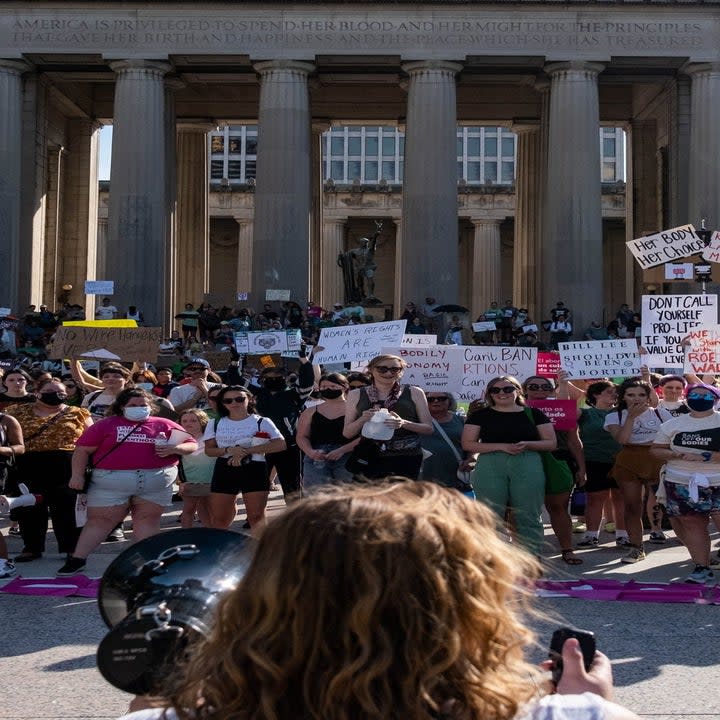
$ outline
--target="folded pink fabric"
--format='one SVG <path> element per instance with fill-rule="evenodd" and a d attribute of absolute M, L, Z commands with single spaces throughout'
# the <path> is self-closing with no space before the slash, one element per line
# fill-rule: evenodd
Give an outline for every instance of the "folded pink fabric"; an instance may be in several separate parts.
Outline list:
<path fill-rule="evenodd" d="M 97 597 L 100 580 L 90 578 L 84 575 L 78 575 L 68 578 L 27 578 L 17 577 L 4 586 L 0 588 L 0 592 L 21 595 L 51 596 L 64 597 L 70 596 L 91 597 Z"/>

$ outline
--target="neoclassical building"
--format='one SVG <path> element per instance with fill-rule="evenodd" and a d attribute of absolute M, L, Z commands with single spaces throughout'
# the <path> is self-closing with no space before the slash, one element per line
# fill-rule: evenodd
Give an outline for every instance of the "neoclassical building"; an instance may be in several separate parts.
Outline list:
<path fill-rule="evenodd" d="M 574 309 L 577 326 L 662 279 L 657 272 L 642 277 L 625 250 L 623 241 L 655 230 L 706 218 L 709 228 L 720 224 L 720 127 L 714 118 L 720 97 L 719 2 L 473 2 L 319 3 L 53 2 L 0 4 L 0 305 L 15 308 L 58 297 L 63 285 L 72 284 L 71 299 L 84 304 L 83 281 L 97 277 L 115 280 L 114 305 L 138 304 L 150 322 L 166 324 L 187 299 L 198 299 L 210 290 L 210 197 L 214 216 L 224 215 L 235 256 L 228 271 L 256 305 L 268 289 L 288 289 L 294 298 L 331 303 L 343 294 L 336 258 L 379 218 L 387 235 L 382 266 L 394 305 L 429 294 L 448 302 L 461 301 L 476 309 L 510 289 L 515 303 L 539 311 L 561 298 Z M 329 128 L 353 127 L 401 129 L 404 141 L 402 186 L 395 187 L 379 172 L 359 183 L 331 183 L 321 137 Z M 500 183 L 473 185 L 475 176 L 458 176 L 458 128 L 503 128 L 517 137 L 511 202 Z M 207 133 L 226 126 L 256 127 L 256 171 L 252 188 L 239 199 L 228 174 L 229 187 L 207 194 L 214 155 L 208 155 Z M 599 127 L 623 128 L 627 139 L 627 192 L 602 189 Z M 97 130 L 104 123 L 113 123 L 114 135 L 107 227 L 98 233 Z M 502 180 L 503 153 L 499 152 L 496 180 Z"/>

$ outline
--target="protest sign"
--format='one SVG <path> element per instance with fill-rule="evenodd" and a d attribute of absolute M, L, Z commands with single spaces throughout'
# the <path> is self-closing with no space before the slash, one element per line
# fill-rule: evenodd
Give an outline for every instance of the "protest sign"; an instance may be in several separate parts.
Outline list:
<path fill-rule="evenodd" d="M 110 280 L 87 280 L 84 284 L 84 293 L 87 295 L 114 295 L 114 281 Z"/>
<path fill-rule="evenodd" d="M 402 346 L 422 346 L 437 345 L 437 335 L 432 335 L 426 334 L 422 335 L 414 334 L 403 334 Z"/>
<path fill-rule="evenodd" d="M 258 371 L 268 367 L 282 367 L 282 361 L 279 354 L 275 354 L 271 355 L 248 355 L 244 358 L 243 365 L 243 370 Z"/>
<path fill-rule="evenodd" d="M 472 323 L 472 328 L 474 332 L 494 332 L 497 327 L 494 321 L 481 321 Z"/>
<path fill-rule="evenodd" d="M 642 312 L 641 345 L 646 352 L 642 362 L 651 369 L 680 369 L 684 367 L 684 350 L 681 344 L 683 338 L 692 330 L 701 326 L 712 326 L 718 323 L 717 294 L 708 295 L 643 295 L 642 300 Z"/>
<path fill-rule="evenodd" d="M 407 320 L 398 320 L 385 322 L 322 328 L 317 345 L 322 348 L 313 355 L 313 364 L 328 363 L 341 363 L 353 361 L 368 360 L 381 353 L 383 347 L 397 347 L 401 345 L 406 326 Z"/>
<path fill-rule="evenodd" d="M 202 358 L 208 361 L 212 370 L 218 370 L 222 371 L 227 370 L 232 359 L 232 353 L 228 350 L 224 351 L 206 351 L 201 354 Z"/>
<path fill-rule="evenodd" d="M 707 373 L 715 374 L 720 373 L 720 325 L 702 326 L 690 331 L 686 337 L 689 344 L 685 347 L 684 372 L 699 375 Z"/>
<path fill-rule="evenodd" d="M 704 250 L 702 254 L 703 259 L 710 262 L 720 263 L 720 231 L 714 231 L 711 236 L 708 246 Z"/>
<path fill-rule="evenodd" d="M 67 327 L 71 326 L 78 327 L 90 327 L 113 328 L 132 328 L 137 327 L 137 320 L 120 318 L 121 319 L 101 320 L 75 320 L 65 321 L 61 324 Z"/>
<path fill-rule="evenodd" d="M 236 295 L 236 299 L 239 301 L 247 301 L 249 297 L 249 292 L 238 292 Z"/>
<path fill-rule="evenodd" d="M 286 302 L 290 300 L 291 291 L 289 289 L 285 290 L 281 289 L 266 289 L 265 298 L 266 301 L 275 301 Z"/>
<path fill-rule="evenodd" d="M 705 249 L 705 242 L 695 234 L 694 225 L 690 224 L 662 231 L 658 233 L 626 242 L 627 246 L 643 270 L 652 267 L 695 254 L 700 253 Z"/>
<path fill-rule="evenodd" d="M 157 357 L 159 345 L 162 339 L 162 329 L 149 327 L 130 327 L 126 328 L 110 327 L 89 327 L 64 325 L 58 328 L 48 354 L 51 359 L 74 358 L 120 359 L 125 361 L 151 361 Z"/>
<path fill-rule="evenodd" d="M 381 352 L 399 355 L 408 364 L 401 382 L 420 386 L 426 390 L 440 390 L 454 393 L 458 401 L 470 401 L 483 396 L 487 382 L 495 377 L 503 375 L 512 375 L 522 381 L 534 374 L 537 361 L 537 350 L 533 348 L 483 346 L 456 346 L 439 345 L 420 347 L 384 347 Z"/>
<path fill-rule="evenodd" d="M 234 333 L 235 345 L 238 354 L 265 355 L 271 353 L 298 353 L 301 341 L 300 329 L 292 329 L 290 330 L 266 331 L 242 331 Z"/>
<path fill-rule="evenodd" d="M 667 263 L 664 267 L 666 280 L 694 280 L 694 263 Z"/>
<path fill-rule="evenodd" d="M 551 378 L 555 378 L 560 368 L 560 355 L 556 352 L 538 352 L 537 357 L 537 363 L 536 374 L 539 376 Z"/>
<path fill-rule="evenodd" d="M 542 400 L 535 399 L 531 400 L 527 400 L 527 405 L 540 410 L 550 419 L 555 429 L 563 431 L 568 430 L 574 430 L 577 426 L 577 404 L 575 400 L 546 399 Z"/>
<path fill-rule="evenodd" d="M 562 369 L 566 371 L 571 379 L 587 379 L 607 377 L 624 377 L 640 374 L 640 358 L 637 343 L 634 339 L 615 339 L 613 340 L 601 340 L 559 343 L 560 359 Z"/>

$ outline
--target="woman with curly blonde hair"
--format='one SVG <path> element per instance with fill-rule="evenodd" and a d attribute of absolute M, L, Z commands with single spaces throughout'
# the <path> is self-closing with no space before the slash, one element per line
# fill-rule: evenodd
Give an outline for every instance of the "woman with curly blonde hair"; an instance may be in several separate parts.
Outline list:
<path fill-rule="evenodd" d="M 425 482 L 333 488 L 293 505 L 261 532 L 249 569 L 240 584 L 220 601 L 211 635 L 189 650 L 189 661 L 175 676 L 165 698 L 171 709 L 156 708 L 131 714 L 125 720 L 303 720 L 437 720 L 441 717 L 462 720 L 557 719 L 577 708 L 586 720 L 637 717 L 601 698 L 612 690 L 609 660 L 598 652 L 589 674 L 585 673 L 576 640 L 568 640 L 563 651 L 565 669 L 557 691 L 584 695 L 544 695 L 540 672 L 526 661 L 523 653 L 534 637 L 522 618 L 529 595 L 521 590 L 540 570 L 533 557 L 501 540 L 491 511 L 453 491 Z"/>

